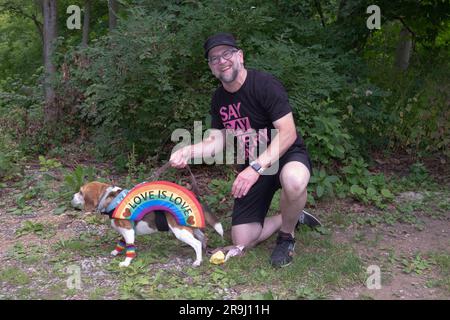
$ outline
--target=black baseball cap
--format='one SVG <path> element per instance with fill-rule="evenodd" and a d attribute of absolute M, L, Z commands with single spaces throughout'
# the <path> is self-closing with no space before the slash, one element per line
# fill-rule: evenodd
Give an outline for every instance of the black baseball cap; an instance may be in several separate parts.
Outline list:
<path fill-rule="evenodd" d="M 208 58 L 208 52 L 213 48 L 217 46 L 224 45 L 226 45 L 234 47 L 238 49 L 240 49 L 239 48 L 233 35 L 229 33 L 218 33 L 211 36 L 205 41 L 204 46 L 205 54 L 205 58 Z"/>

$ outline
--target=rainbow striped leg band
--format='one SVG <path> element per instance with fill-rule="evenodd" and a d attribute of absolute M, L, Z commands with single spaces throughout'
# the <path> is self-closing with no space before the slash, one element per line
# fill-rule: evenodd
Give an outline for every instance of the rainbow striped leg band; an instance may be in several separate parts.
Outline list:
<path fill-rule="evenodd" d="M 133 258 L 136 256 L 136 249 L 135 245 L 131 244 L 127 244 L 126 247 L 126 257 Z"/>
<path fill-rule="evenodd" d="M 125 241 L 123 239 L 119 241 L 116 246 L 115 249 L 117 252 L 121 252 L 125 249 L 126 245 Z"/>

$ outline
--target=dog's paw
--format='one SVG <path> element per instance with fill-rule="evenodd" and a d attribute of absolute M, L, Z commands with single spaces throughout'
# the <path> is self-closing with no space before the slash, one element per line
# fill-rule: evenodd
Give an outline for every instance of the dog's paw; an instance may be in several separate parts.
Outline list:
<path fill-rule="evenodd" d="M 120 252 L 116 250 L 113 250 L 113 252 L 112 250 L 110 254 L 113 256 L 117 256 Z"/>
<path fill-rule="evenodd" d="M 193 262 L 192 266 L 195 267 L 199 267 L 201 265 L 202 261 L 203 260 L 197 260 Z"/>
<path fill-rule="evenodd" d="M 119 267 L 128 267 L 130 265 L 131 261 L 131 259 L 127 258 L 125 260 L 119 263 Z"/>

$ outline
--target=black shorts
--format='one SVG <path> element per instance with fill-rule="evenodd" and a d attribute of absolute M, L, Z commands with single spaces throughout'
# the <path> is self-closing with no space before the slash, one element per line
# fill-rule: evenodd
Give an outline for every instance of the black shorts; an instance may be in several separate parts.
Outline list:
<path fill-rule="evenodd" d="M 232 225 L 236 225 L 257 222 L 264 224 L 264 220 L 268 212 L 273 197 L 276 191 L 282 187 L 279 178 L 281 170 L 286 163 L 293 161 L 299 161 L 307 167 L 312 176 L 312 165 L 308 154 L 305 148 L 296 147 L 287 151 L 279 160 L 279 167 L 277 173 L 272 175 L 261 175 L 255 184 L 251 188 L 246 196 L 235 199 L 234 204 L 232 218 Z M 244 165 L 241 169 L 245 169 Z"/>

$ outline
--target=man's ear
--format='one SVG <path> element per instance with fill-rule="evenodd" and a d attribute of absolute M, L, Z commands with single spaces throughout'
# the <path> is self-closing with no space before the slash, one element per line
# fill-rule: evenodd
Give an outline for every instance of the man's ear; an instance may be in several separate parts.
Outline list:
<path fill-rule="evenodd" d="M 243 65 L 244 61 L 244 54 L 243 50 L 240 49 L 238 52 L 239 55 L 240 63 L 242 63 Z"/>

